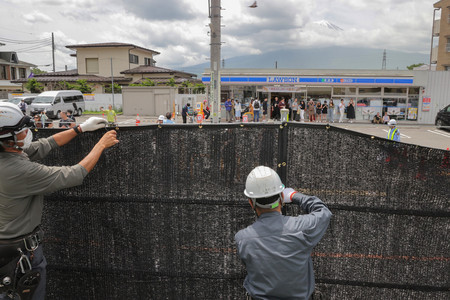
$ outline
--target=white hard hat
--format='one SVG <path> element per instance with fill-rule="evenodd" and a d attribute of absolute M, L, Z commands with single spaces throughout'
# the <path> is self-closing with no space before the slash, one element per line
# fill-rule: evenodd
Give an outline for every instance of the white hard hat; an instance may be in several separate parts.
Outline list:
<path fill-rule="evenodd" d="M 389 126 L 396 126 L 397 124 L 396 120 L 395 119 L 391 119 L 388 123 Z"/>
<path fill-rule="evenodd" d="M 29 116 L 25 116 L 17 105 L 7 102 L 0 102 L 0 138 L 4 138 L 6 137 L 13 136 L 13 133 L 19 131 L 25 127 L 33 127 L 33 122 Z"/>
<path fill-rule="evenodd" d="M 244 193 L 247 197 L 254 199 L 255 198 L 265 198 L 273 196 L 282 193 L 285 187 L 282 183 L 280 178 L 276 172 L 272 169 L 268 167 L 264 166 L 258 166 L 251 171 L 247 178 Z"/>
<path fill-rule="evenodd" d="M 162 115 L 160 115 L 158 118 L 158 120 L 162 121 L 166 118 Z"/>

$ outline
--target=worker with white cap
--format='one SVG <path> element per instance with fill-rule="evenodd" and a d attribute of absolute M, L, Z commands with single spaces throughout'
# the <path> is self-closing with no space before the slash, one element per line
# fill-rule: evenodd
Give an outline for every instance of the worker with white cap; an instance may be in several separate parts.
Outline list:
<path fill-rule="evenodd" d="M 251 225 L 235 234 L 235 239 L 238 255 L 247 268 L 247 275 L 244 282 L 244 286 L 247 292 L 247 299 L 309 299 L 313 293 L 315 284 L 311 254 L 313 248 L 320 241 L 328 226 L 332 213 L 318 197 L 304 195 L 291 188 L 286 188 L 275 171 L 265 166 L 258 166 L 250 172 L 247 178 L 244 193 L 249 199 L 249 203 L 257 215 L 257 220 Z M 298 205 L 306 214 L 293 217 L 281 215 L 281 206 L 291 202 Z"/>
<path fill-rule="evenodd" d="M 391 119 L 387 124 L 390 128 L 387 135 L 387 139 L 395 141 L 400 142 L 400 133 L 398 129 L 399 128 L 396 128 L 397 123 L 395 119 Z"/>
<path fill-rule="evenodd" d="M 32 161 L 42 159 L 52 150 L 66 144 L 82 132 L 93 131 L 105 127 L 107 121 L 93 116 L 80 125 L 57 133 L 52 136 L 32 142 L 33 136 L 32 132 L 33 122 L 29 116 L 24 115 L 18 107 L 12 103 L 0 102 L 0 254 L 0 299 L 7 297 L 14 299 L 45 299 L 46 262 L 41 245 L 43 233 L 40 227 L 42 217 L 44 194 L 48 194 L 61 189 L 76 186 L 82 184 L 83 180 L 96 164 L 104 150 L 118 143 L 115 130 L 111 130 L 104 134 L 88 155 L 77 164 L 72 166 L 57 166 L 51 167 Z"/>

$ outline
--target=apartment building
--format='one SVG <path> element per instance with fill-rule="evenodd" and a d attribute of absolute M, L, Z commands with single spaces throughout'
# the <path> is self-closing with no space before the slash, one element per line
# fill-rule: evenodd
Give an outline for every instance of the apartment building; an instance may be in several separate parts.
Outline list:
<path fill-rule="evenodd" d="M 438 46 L 432 46 L 431 61 L 432 64 L 436 64 L 436 71 L 450 71 L 450 0 L 442 0 L 435 3 L 434 6 L 435 10 L 434 15 L 439 11 L 441 16 L 439 20 L 433 20 L 433 28 L 432 45 L 434 44 L 434 39 L 438 39 Z"/>

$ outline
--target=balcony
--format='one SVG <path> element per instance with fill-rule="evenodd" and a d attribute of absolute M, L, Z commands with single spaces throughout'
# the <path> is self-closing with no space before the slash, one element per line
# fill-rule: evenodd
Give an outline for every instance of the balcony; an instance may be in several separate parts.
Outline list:
<path fill-rule="evenodd" d="M 433 47 L 431 54 L 431 63 L 433 64 L 437 63 L 438 53 L 438 47 Z"/>
<path fill-rule="evenodd" d="M 433 36 L 439 36 L 440 32 L 440 20 L 435 20 L 434 23 Z"/>

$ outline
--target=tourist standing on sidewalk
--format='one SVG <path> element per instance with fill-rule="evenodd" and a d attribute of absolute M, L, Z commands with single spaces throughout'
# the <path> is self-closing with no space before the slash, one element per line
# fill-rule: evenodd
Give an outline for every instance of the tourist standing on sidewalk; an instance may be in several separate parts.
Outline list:
<path fill-rule="evenodd" d="M 334 123 L 334 117 L 335 107 L 333 99 L 330 99 L 330 101 L 328 109 L 328 120 L 330 123 Z"/>
<path fill-rule="evenodd" d="M 260 101 L 257 99 L 255 99 L 253 103 L 253 110 L 254 114 L 253 121 L 255 122 L 259 122 L 259 117 L 260 113 L 261 105 Z"/>
<path fill-rule="evenodd" d="M 298 109 L 299 103 L 298 105 L 298 100 L 296 97 L 292 102 L 291 106 L 292 116 L 292 121 L 297 121 L 298 119 Z"/>
<path fill-rule="evenodd" d="M 269 99 L 265 98 L 262 104 L 263 110 L 263 114 L 262 119 L 264 123 L 266 120 L 267 115 L 268 111 L 268 100 Z"/>
<path fill-rule="evenodd" d="M 349 105 L 347 107 L 347 117 L 350 123 L 354 123 L 353 122 L 355 118 L 355 108 L 354 104 L 353 99 L 350 99 Z"/>
<path fill-rule="evenodd" d="M 301 100 L 300 103 L 300 121 L 303 122 L 304 122 L 305 116 L 306 104 L 304 100 Z"/>
<path fill-rule="evenodd" d="M 232 99 L 228 98 L 225 103 L 226 115 L 226 121 L 230 123 L 231 123 L 233 119 L 231 109 L 232 111 L 232 105 L 231 100 Z"/>
<path fill-rule="evenodd" d="M 339 110 L 340 114 L 339 123 L 342 123 L 344 118 L 345 108 L 344 100 L 342 98 L 339 104 Z"/>
<path fill-rule="evenodd" d="M 323 117 L 322 121 L 326 121 L 326 119 L 328 115 L 328 105 L 326 100 L 324 100 L 324 104 L 322 106 L 322 119 Z"/>
<path fill-rule="evenodd" d="M 236 121 L 240 121 L 241 115 L 241 104 L 237 98 L 235 101 L 234 110 L 235 108 L 235 115 Z"/>
<path fill-rule="evenodd" d="M 278 97 L 275 97 L 275 99 L 273 103 L 272 104 L 272 109 L 271 107 L 272 113 L 272 118 L 273 118 L 275 122 L 275 120 L 279 120 L 281 118 L 279 105 L 279 101 Z"/>
<path fill-rule="evenodd" d="M 309 121 L 311 122 L 315 121 L 315 104 L 313 100 L 314 99 L 310 99 L 310 101 L 308 103 L 308 109 Z"/>
<path fill-rule="evenodd" d="M 270 168 L 263 166 L 258 166 L 250 172 L 247 178 L 244 193 L 248 198 L 248 203 L 255 212 L 257 219 L 253 224 L 235 234 L 235 239 L 238 255 L 246 267 L 247 273 L 244 284 L 249 299 L 310 299 L 315 290 L 315 283 L 313 265 L 311 258 L 312 251 L 322 238 L 329 224 L 332 214 L 325 204 L 317 197 L 304 195 L 291 188 L 285 188 L 277 173 Z M 287 203 L 292 203 L 299 206 L 306 214 L 294 217 L 281 215 L 281 206 Z"/>
<path fill-rule="evenodd" d="M 322 105 L 320 101 L 319 99 L 316 105 L 316 122 L 321 122 L 322 120 Z"/>

